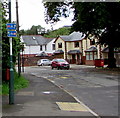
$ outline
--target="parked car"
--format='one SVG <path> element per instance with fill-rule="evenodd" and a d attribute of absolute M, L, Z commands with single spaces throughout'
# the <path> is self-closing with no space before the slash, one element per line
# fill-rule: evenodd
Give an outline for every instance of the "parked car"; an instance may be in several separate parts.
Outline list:
<path fill-rule="evenodd" d="M 70 67 L 70 65 L 66 60 L 62 59 L 53 59 L 51 65 L 52 70 L 53 68 L 62 69 L 69 69 Z"/>
<path fill-rule="evenodd" d="M 41 59 L 37 61 L 37 65 L 40 66 L 47 65 L 51 65 L 51 61 L 48 59 Z"/>

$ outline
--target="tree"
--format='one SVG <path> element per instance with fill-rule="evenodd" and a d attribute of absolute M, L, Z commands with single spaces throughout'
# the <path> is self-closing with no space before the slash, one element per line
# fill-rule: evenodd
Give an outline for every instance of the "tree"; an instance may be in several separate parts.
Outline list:
<path fill-rule="evenodd" d="M 44 34 L 44 37 L 50 38 L 54 38 L 60 35 L 69 35 L 71 31 L 71 28 L 69 27 L 62 27 L 64 28 L 60 28 L 56 30 L 48 32 L 50 33 Z"/>
<path fill-rule="evenodd" d="M 20 35 L 34 35 L 43 34 L 47 31 L 44 30 L 46 29 L 41 26 L 40 25 L 36 26 L 33 25 L 30 29 L 26 30 L 20 30 Z"/>
<path fill-rule="evenodd" d="M 6 68 L 10 68 L 10 49 L 9 38 L 7 36 L 7 32 L 6 25 L 8 22 L 8 20 L 6 16 L 7 16 L 7 9 L 6 9 L 8 5 L 6 2 L 2 2 L 0 5 L 1 5 L 2 19 L 2 25 L 1 23 L 2 27 L 2 33 L 1 31 L 2 35 L 2 43 L 1 41 L 2 47 L 2 72 L 3 76 L 2 74 L 3 80 L 5 80 L 5 72 Z M 13 38 L 13 62 L 14 66 L 16 62 L 16 58 L 20 47 L 20 39 L 18 37 L 14 37 L 16 38 Z"/>
<path fill-rule="evenodd" d="M 9 55 L 8 57 L 9 53 L 9 38 L 7 36 L 7 32 L 6 25 L 8 22 L 7 17 L 6 19 L 7 13 L 6 14 L 7 10 L 6 12 L 7 3 L 5 2 L 3 3 L 1 3 L 1 7 L 2 17 L 2 69 L 5 69 L 8 65 Z"/>
<path fill-rule="evenodd" d="M 70 8 L 74 9 L 74 18 L 75 22 L 73 25 L 72 30 L 80 31 L 85 33 L 87 37 L 90 33 L 99 39 L 99 43 L 108 45 L 109 48 L 108 59 L 109 60 L 108 67 L 113 68 L 111 67 L 116 67 L 116 65 L 114 59 L 114 48 L 119 47 L 120 47 L 120 44 L 118 43 L 120 39 L 119 40 L 120 32 L 120 16 L 117 14 L 120 9 L 120 2 L 78 2 L 74 3 L 76 2 L 68 4 L 68 6 L 73 6 Z M 61 15 L 61 13 L 57 12 L 60 8 L 58 9 L 58 7 L 59 6 L 54 3 L 48 3 L 50 2 L 44 4 L 47 10 L 46 10 L 48 14 L 52 20 L 54 20 L 58 13 L 60 14 L 57 16 Z M 49 6 L 51 4 L 50 8 L 51 7 L 54 6 L 54 9 L 57 9 L 55 12 L 54 10 L 54 16 L 52 11 L 52 16 L 50 15 Z M 52 19 L 51 17 L 52 17 L 54 18 Z M 57 17 L 58 19 L 60 18 L 58 17 Z M 49 20 L 48 18 L 47 20 Z"/>

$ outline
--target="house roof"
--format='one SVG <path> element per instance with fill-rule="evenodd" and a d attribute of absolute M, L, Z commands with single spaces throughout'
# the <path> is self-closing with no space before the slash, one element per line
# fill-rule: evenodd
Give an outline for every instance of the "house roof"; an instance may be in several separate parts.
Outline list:
<path fill-rule="evenodd" d="M 107 47 L 103 49 L 102 52 L 104 53 L 108 53 L 109 52 L 109 48 Z"/>
<path fill-rule="evenodd" d="M 68 54 L 80 54 L 81 53 L 80 50 L 72 50 L 68 51 Z"/>
<path fill-rule="evenodd" d="M 83 39 L 84 37 L 85 39 L 85 34 L 84 34 L 80 32 L 74 32 L 69 35 L 58 36 L 60 37 L 65 41 L 79 41 Z"/>
<path fill-rule="evenodd" d="M 107 47 L 106 47 L 101 51 L 104 53 L 108 53 L 109 52 L 109 48 Z M 115 49 L 114 48 L 114 52 L 118 52 L 119 54 L 120 50 L 119 48 Z"/>
<path fill-rule="evenodd" d="M 33 46 L 38 45 L 44 45 L 48 43 L 54 39 L 52 38 L 46 38 L 40 35 L 22 35 L 22 38 L 25 44 L 28 46 L 35 45 Z"/>
<path fill-rule="evenodd" d="M 30 45 L 38 45 L 37 41 L 35 40 L 34 40 L 33 36 L 29 36 L 25 35 L 26 36 L 22 36 L 22 38 L 25 44 L 29 46 Z M 36 38 L 36 37 L 35 36 L 35 38 Z"/>
<path fill-rule="evenodd" d="M 96 52 L 97 50 L 97 48 L 92 46 L 93 47 L 88 48 L 90 49 L 85 50 L 85 52 Z"/>

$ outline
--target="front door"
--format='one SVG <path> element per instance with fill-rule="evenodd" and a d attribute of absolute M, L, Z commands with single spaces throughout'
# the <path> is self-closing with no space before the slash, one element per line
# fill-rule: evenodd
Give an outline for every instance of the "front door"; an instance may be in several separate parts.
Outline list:
<path fill-rule="evenodd" d="M 81 64 L 80 55 L 81 54 L 77 54 L 77 60 L 76 64 Z"/>
<path fill-rule="evenodd" d="M 75 54 L 72 54 L 72 64 L 76 64 L 76 61 Z"/>

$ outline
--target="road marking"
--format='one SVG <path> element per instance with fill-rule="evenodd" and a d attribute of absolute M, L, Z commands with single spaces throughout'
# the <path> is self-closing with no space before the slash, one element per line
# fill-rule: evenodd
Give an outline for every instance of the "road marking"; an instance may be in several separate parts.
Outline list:
<path fill-rule="evenodd" d="M 84 106 L 79 103 L 67 102 L 56 102 L 56 103 L 59 107 L 61 110 L 68 111 L 84 111 L 84 112 L 88 111 Z"/>
<path fill-rule="evenodd" d="M 54 83 L 56 82 L 50 79 L 46 79 L 52 82 L 53 83 Z"/>
<path fill-rule="evenodd" d="M 98 114 L 93 111 L 87 106 L 76 97 L 71 93 L 66 90 L 61 88 L 63 90 L 70 95 L 79 103 L 85 107 L 89 112 L 98 118 L 100 118 L 100 116 Z M 58 85 L 57 86 L 60 88 Z"/>
<path fill-rule="evenodd" d="M 98 118 L 100 118 L 100 116 L 93 111 L 87 106 L 77 98 L 73 96 L 77 102 L 81 104 L 88 109 L 89 112 Z"/>

